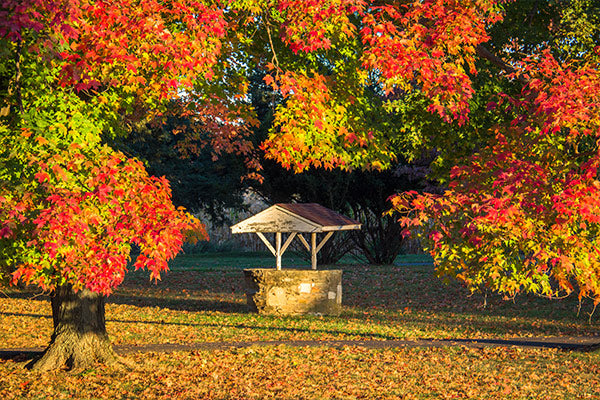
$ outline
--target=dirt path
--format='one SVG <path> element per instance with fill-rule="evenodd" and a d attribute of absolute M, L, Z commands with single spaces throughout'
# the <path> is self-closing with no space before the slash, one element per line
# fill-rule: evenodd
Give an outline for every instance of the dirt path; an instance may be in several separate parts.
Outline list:
<path fill-rule="evenodd" d="M 312 347 L 321 346 L 338 347 L 351 346 L 373 349 L 398 348 L 461 346 L 472 348 L 497 347 L 513 347 L 539 349 L 543 348 L 586 352 L 600 349 L 600 337 L 534 337 L 532 338 L 491 339 L 427 339 L 405 340 L 326 340 L 322 341 L 314 340 L 292 340 L 225 342 L 205 342 L 185 344 L 156 344 L 134 345 L 115 345 L 115 350 L 120 354 L 154 352 L 193 351 L 202 350 L 223 350 L 256 346 L 275 346 L 282 345 L 304 347 Z M 34 357 L 42 352 L 44 348 L 7 348 L 0 350 L 0 359 L 16 359 L 20 360 Z"/>

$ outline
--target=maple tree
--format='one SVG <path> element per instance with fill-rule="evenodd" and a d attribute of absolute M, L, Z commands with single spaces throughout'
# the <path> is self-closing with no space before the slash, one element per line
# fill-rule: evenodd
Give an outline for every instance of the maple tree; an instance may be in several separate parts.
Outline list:
<path fill-rule="evenodd" d="M 600 110 L 599 34 L 593 22 L 600 18 L 600 8 L 593 2 L 571 1 L 559 5 L 549 4 L 541 12 L 541 37 L 514 36 L 504 47 L 504 60 L 491 58 L 511 84 L 517 83 L 523 89 L 511 91 L 507 85 L 495 96 L 488 99 L 487 112 L 497 117 L 477 143 L 477 148 L 460 158 L 449 157 L 455 164 L 448 177 L 448 190 L 442 195 L 408 193 L 392 199 L 396 210 L 409 215 L 401 220 L 403 225 L 417 235 L 435 258 L 439 275 L 458 278 L 473 290 L 493 290 L 512 297 L 521 292 L 530 292 L 549 297 L 560 297 L 575 292 L 580 300 L 588 296 L 597 305 L 600 301 L 600 272 L 598 238 L 598 145 Z M 527 2 L 514 2 L 514 8 L 527 7 Z"/>
<path fill-rule="evenodd" d="M 484 28 L 501 18 L 497 1 L 453 1 L 364 2 L 360 1 L 298 2 L 281 2 L 284 16 L 288 10 L 310 9 L 321 17 L 284 26 L 283 40 L 292 54 L 282 53 L 276 45 L 271 47 L 277 55 L 269 66 L 272 72 L 269 82 L 281 93 L 285 101 L 276 111 L 272 133 L 263 146 L 267 153 L 284 165 L 300 171 L 309 167 L 382 168 L 389 166 L 397 156 L 397 149 L 403 135 L 384 124 L 373 126 L 370 93 L 374 87 L 386 100 L 385 109 L 391 113 L 403 109 L 406 96 L 417 96 L 425 100 L 427 109 L 444 120 L 465 123 L 473 90 L 469 73 L 473 72 L 477 45 L 489 39 Z M 327 24 L 327 17 L 338 21 L 333 28 Z M 323 60 L 327 60 L 328 68 L 323 68 Z"/>
<path fill-rule="evenodd" d="M 436 165 L 455 167 L 444 177 L 450 189 L 442 195 L 410 193 L 393 198 L 394 208 L 403 214 L 402 223 L 420 237 L 435 258 L 439 274 L 459 278 L 473 290 L 494 290 L 510 296 L 526 291 L 552 297 L 574 292 L 600 303 L 600 270 L 597 232 L 598 148 L 599 61 L 598 3 L 591 1 L 576 0 L 538 4 L 520 0 L 494 1 L 427 1 L 371 2 L 341 1 L 277 2 L 283 25 L 272 23 L 268 39 L 273 58 L 265 65 L 272 73 L 265 79 L 284 99 L 275 112 L 270 137 L 262 144 L 266 154 L 298 172 L 311 167 L 386 168 L 400 155 L 416 157 L 423 148 L 432 147 L 440 153 Z M 375 124 L 368 109 L 368 88 L 378 90 L 388 112 L 402 115 L 406 122 L 401 130 Z M 506 9 L 509 25 L 502 26 L 508 33 L 494 31 L 504 15 Z M 527 24 L 521 29 L 519 19 L 526 15 Z"/>
<path fill-rule="evenodd" d="M 0 258 L 2 279 L 34 285 L 51 294 L 54 328 L 51 342 L 41 359 L 32 364 L 37 369 L 68 367 L 80 368 L 97 361 L 115 362 L 104 324 L 104 297 L 123 281 L 134 245 L 136 249 L 135 268 L 148 268 L 152 279 L 158 279 L 187 237 L 207 238 L 204 228 L 194 217 L 172 204 L 168 181 L 149 176 L 140 162 L 102 144 L 103 135 L 125 131 L 127 126 L 160 110 L 165 101 L 179 95 L 178 90 L 191 87 L 191 78 L 210 76 L 224 32 L 222 10 L 194 2 L 166 3 L 153 1 L 109 2 L 31 0 L 27 1 L 2 1 L 0 34 L 3 52 L 0 71 L 3 81 L 0 165 Z"/>
<path fill-rule="evenodd" d="M 503 95 L 491 111 L 510 115 L 480 137 L 468 160 L 456 164 L 447 194 L 396 198 L 396 207 L 404 212 L 418 212 L 404 223 L 417 225 L 426 244 L 430 244 L 441 270 L 463 278 L 473 288 L 483 284 L 511 294 L 524 289 L 550 294 L 553 281 L 566 291 L 576 284 L 580 294 L 599 298 L 596 232 L 597 151 L 594 138 L 598 133 L 598 49 L 583 36 L 573 36 L 573 15 L 563 12 L 561 52 L 541 51 L 554 44 L 542 43 L 508 65 L 480 45 L 490 39 L 488 30 L 502 19 L 502 8 L 509 0 L 427 0 L 423 1 L 299 0 L 160 1 L 156 0 L 3 0 L 0 10 L 2 96 L 0 130 L 2 134 L 0 200 L 2 277 L 51 290 L 55 325 L 51 346 L 36 367 L 51 368 L 64 363 L 80 367 L 91 360 L 81 350 L 89 346 L 100 360 L 113 359 L 104 329 L 102 298 L 121 282 L 132 244 L 140 248 L 136 266 L 148 268 L 155 279 L 178 250 L 187 230 L 205 236 L 197 221 L 172 205 L 166 180 L 148 176 L 140 164 L 103 144 L 103 138 L 122 134 L 140 122 L 159 121 L 173 110 L 191 120 L 181 152 L 194 152 L 210 143 L 215 154 L 238 151 L 254 163 L 247 136 L 254 118 L 247 102 L 248 72 L 257 66 L 270 72 L 265 81 L 281 96 L 267 140 L 261 146 L 268 156 L 299 172 L 310 167 L 383 168 L 392 164 L 405 144 L 409 157 L 426 138 L 418 122 L 397 130 L 372 121 L 381 110 L 369 106 L 373 92 L 378 93 L 387 112 L 403 115 L 413 106 L 455 135 L 472 124 L 469 113 L 475 98 L 478 55 L 503 66 L 509 77 L 526 85 L 522 95 Z M 87 307 L 99 320 L 84 319 L 83 327 L 74 323 Z M 94 339 L 81 334 L 93 325 Z"/>

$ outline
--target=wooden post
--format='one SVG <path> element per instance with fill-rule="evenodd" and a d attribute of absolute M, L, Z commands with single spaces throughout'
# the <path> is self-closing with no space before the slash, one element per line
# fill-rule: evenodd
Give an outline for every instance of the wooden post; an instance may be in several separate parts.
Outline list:
<path fill-rule="evenodd" d="M 277 270 L 281 270 L 281 257 L 282 259 L 281 245 L 282 233 L 280 232 L 276 232 L 276 268 Z"/>
<path fill-rule="evenodd" d="M 317 234 L 315 232 L 311 233 L 311 266 L 313 270 L 317 270 L 317 247 L 316 238 Z"/>

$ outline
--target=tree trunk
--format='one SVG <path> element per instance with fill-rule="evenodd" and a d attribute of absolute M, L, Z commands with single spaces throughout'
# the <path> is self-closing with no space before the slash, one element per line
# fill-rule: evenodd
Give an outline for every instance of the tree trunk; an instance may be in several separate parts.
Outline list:
<path fill-rule="evenodd" d="M 80 369 L 88 367 L 96 363 L 113 364 L 117 362 L 117 357 L 108 338 L 105 326 L 105 297 L 86 289 L 74 292 L 71 286 L 66 285 L 56 288 L 51 297 L 51 301 L 54 331 L 49 345 L 40 358 L 31 362 L 28 366 L 36 370 L 49 370 L 65 368 L 70 369 Z"/>

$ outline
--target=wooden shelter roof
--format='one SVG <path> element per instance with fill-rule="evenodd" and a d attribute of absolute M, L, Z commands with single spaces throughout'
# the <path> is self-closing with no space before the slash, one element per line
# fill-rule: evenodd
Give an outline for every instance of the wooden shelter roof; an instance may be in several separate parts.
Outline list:
<path fill-rule="evenodd" d="M 316 203 L 278 203 L 266 209 L 251 217 L 236 224 L 231 227 L 232 233 L 261 232 L 329 232 L 334 231 L 360 229 L 361 225 L 359 222 L 349 218 Z"/>

